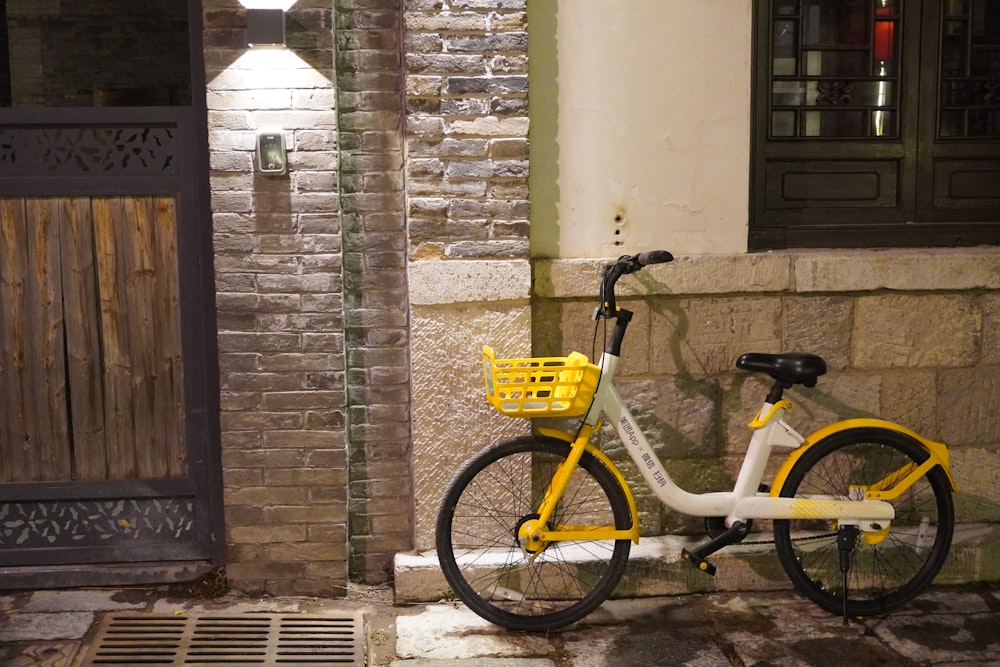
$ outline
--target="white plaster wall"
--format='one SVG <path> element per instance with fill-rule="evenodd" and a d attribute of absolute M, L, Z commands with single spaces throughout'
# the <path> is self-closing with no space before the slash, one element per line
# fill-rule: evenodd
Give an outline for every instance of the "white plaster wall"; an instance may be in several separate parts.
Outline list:
<path fill-rule="evenodd" d="M 749 186 L 751 46 L 751 3 L 739 0 L 545 0 L 529 4 L 532 236 L 532 255 L 555 258 L 604 257 L 662 247 L 684 255 L 746 252 Z"/>

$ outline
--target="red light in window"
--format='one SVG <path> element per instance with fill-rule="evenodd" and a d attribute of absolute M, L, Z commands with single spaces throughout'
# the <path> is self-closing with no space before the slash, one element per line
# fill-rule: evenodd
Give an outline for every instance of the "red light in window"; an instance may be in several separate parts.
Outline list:
<path fill-rule="evenodd" d="M 895 21 L 882 18 L 893 14 L 895 10 L 891 7 L 882 7 L 876 9 L 876 19 L 874 27 L 874 57 L 876 61 L 888 61 L 894 59 L 894 41 Z"/>

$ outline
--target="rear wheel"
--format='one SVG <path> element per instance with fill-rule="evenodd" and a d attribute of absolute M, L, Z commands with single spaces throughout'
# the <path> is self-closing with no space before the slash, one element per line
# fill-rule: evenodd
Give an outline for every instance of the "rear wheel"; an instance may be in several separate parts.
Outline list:
<path fill-rule="evenodd" d="M 895 516 L 887 530 L 861 532 L 851 553 L 846 605 L 846 612 L 854 617 L 883 614 L 908 602 L 929 585 L 944 563 L 950 546 L 954 527 L 954 510 L 949 480 L 941 467 L 935 467 L 894 500 Z M 851 499 L 851 487 L 866 487 L 886 479 L 888 489 L 905 476 L 905 470 L 926 460 L 929 454 L 919 442 L 904 434 L 884 428 L 858 428 L 835 433 L 817 442 L 794 464 L 780 492 L 781 497 L 814 496 L 841 499 Z M 844 613 L 845 607 L 836 520 L 781 520 L 774 522 L 776 550 L 787 575 L 799 591 L 831 613 Z"/>
<path fill-rule="evenodd" d="M 457 596 L 474 612 L 497 625 L 514 630 L 541 631 L 568 625 L 590 613 L 612 593 L 625 568 L 630 548 L 629 539 L 550 542 L 539 549 L 522 546 L 517 537 L 521 526 L 538 518 L 535 513 L 556 468 L 566 459 L 571 447 L 563 441 L 549 438 L 527 437 L 495 445 L 476 456 L 461 469 L 446 491 L 437 519 L 436 546 L 443 573 Z M 627 497 L 617 478 L 599 459 L 585 452 L 547 526 L 554 530 L 561 527 L 577 530 L 609 526 L 629 530 L 632 520 Z"/>

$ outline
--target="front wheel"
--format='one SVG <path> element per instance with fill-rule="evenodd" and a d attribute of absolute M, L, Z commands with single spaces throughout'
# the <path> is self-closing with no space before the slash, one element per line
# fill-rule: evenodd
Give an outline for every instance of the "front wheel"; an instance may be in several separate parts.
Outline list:
<path fill-rule="evenodd" d="M 836 520 L 782 520 L 774 522 L 775 546 L 782 565 L 797 590 L 829 612 L 858 616 L 881 615 L 910 601 L 931 583 L 946 559 L 954 530 L 954 510 L 949 479 L 941 467 L 934 467 L 892 502 L 896 515 L 887 531 L 861 532 L 851 553 L 846 605 L 845 605 Z M 779 493 L 783 497 L 823 497 L 847 500 L 853 497 L 851 491 L 885 481 L 890 488 L 910 470 L 930 456 L 917 440 L 896 431 L 876 427 L 851 429 L 835 433 L 815 443 L 793 466 Z"/>
<path fill-rule="evenodd" d="M 514 630 L 543 631 L 571 624 L 591 612 L 610 595 L 624 572 L 630 548 L 630 540 L 555 541 L 536 551 L 522 548 L 517 532 L 524 523 L 538 518 L 536 512 L 556 468 L 566 459 L 571 446 L 553 438 L 525 437 L 493 446 L 467 462 L 448 487 L 440 508 L 436 526 L 436 547 L 442 571 L 455 594 L 475 613 L 497 625 Z M 585 451 L 548 524 L 551 529 L 566 528 L 576 530 L 612 526 L 622 531 L 631 528 L 632 518 L 627 497 L 617 478 L 599 459 Z"/>

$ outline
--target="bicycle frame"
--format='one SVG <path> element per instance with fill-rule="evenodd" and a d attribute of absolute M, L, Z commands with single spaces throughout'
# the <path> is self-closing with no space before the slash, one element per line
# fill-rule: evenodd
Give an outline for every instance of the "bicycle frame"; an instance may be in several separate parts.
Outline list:
<path fill-rule="evenodd" d="M 822 519 L 857 525 L 864 530 L 885 530 L 896 514 L 889 501 L 903 492 L 931 467 L 940 464 L 950 476 L 946 447 L 920 438 L 900 425 L 874 420 L 851 420 L 834 424 L 806 439 L 781 419 L 791 404 L 783 399 L 773 405 L 766 402 L 750 425 L 754 432 L 733 489 L 727 492 L 690 493 L 676 484 L 667 472 L 612 382 L 619 362 L 618 356 L 605 351 L 601 363 L 601 378 L 592 404 L 577 435 L 562 434 L 564 439 L 572 442 L 571 453 L 556 472 L 539 508 L 539 518 L 525 526 L 522 535 L 534 543 L 584 539 L 638 539 L 633 534 L 638 523 L 634 501 L 621 473 L 608 457 L 600 457 L 623 484 L 633 512 L 633 531 L 620 531 L 611 527 L 556 527 L 544 529 L 585 450 L 597 451 L 588 442 L 604 416 L 610 420 L 648 486 L 667 507 L 692 516 L 724 517 L 727 525 L 749 519 Z M 903 480 L 890 489 L 884 480 L 865 489 L 863 497 L 848 500 L 828 497 L 779 497 L 759 490 L 768 460 L 774 449 L 796 450 L 779 472 L 773 493 L 778 493 L 791 465 L 810 444 L 837 430 L 875 424 L 915 435 L 932 454 L 925 463 L 902 476 Z"/>

